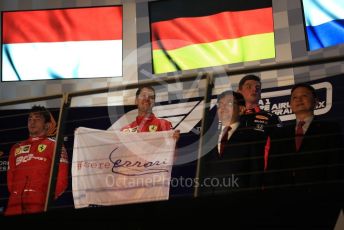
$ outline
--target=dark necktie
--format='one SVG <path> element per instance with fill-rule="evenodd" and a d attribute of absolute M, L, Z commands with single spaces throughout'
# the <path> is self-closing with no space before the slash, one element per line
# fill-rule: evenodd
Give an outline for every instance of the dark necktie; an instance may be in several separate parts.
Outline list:
<path fill-rule="evenodd" d="M 303 126 L 306 123 L 303 121 L 299 121 L 298 125 L 297 126 L 295 138 L 295 141 L 296 151 L 299 151 L 302 141 L 304 135 Z"/>
<path fill-rule="evenodd" d="M 223 154 L 226 143 L 228 140 L 228 133 L 231 129 L 231 127 L 230 126 L 226 126 L 223 130 L 223 132 L 220 143 L 220 150 L 219 154 L 221 155 Z"/>

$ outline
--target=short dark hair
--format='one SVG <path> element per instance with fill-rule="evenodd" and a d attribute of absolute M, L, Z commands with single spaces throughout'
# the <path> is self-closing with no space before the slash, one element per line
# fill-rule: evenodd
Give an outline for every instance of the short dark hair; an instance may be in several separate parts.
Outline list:
<path fill-rule="evenodd" d="M 242 94 L 231 90 L 227 90 L 218 95 L 218 97 L 217 101 L 219 102 L 220 100 L 226 96 L 230 95 L 233 96 L 233 97 L 239 106 L 245 106 L 245 100 Z"/>
<path fill-rule="evenodd" d="M 45 123 L 51 122 L 51 117 L 50 113 L 44 106 L 34 105 L 31 109 L 29 113 L 38 113 L 43 116 Z"/>
<path fill-rule="evenodd" d="M 151 86 L 142 86 L 138 88 L 136 92 L 136 98 L 139 96 L 142 90 L 142 89 L 146 88 L 152 90 L 154 93 L 154 101 L 155 99 L 155 95 L 156 97 L 155 93 L 155 89 Z"/>
<path fill-rule="evenodd" d="M 296 84 L 292 87 L 291 92 L 292 95 L 293 91 L 297 89 L 298 88 L 305 88 L 309 90 L 312 94 L 314 99 L 318 98 L 317 97 L 314 87 L 307 83 L 300 83 Z"/>
<path fill-rule="evenodd" d="M 257 81 L 257 82 L 261 83 L 261 79 L 257 76 L 252 74 L 251 74 L 244 76 L 239 82 L 239 89 L 241 89 L 243 85 L 244 85 L 246 81 L 251 80 Z"/>

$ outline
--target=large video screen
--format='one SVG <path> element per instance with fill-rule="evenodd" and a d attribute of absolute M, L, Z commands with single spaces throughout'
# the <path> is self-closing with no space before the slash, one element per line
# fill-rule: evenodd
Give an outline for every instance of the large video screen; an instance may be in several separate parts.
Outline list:
<path fill-rule="evenodd" d="M 108 6 L 104 7 L 40 10 L 22 11 L 12 11 L 2 12 L 2 60 L 1 77 L 2 81 L 17 81 L 30 80 L 83 78 L 116 77 L 122 76 L 122 6 Z"/>
<path fill-rule="evenodd" d="M 340 0 L 302 0 L 303 7 L 304 17 L 308 48 L 310 51 L 337 45 L 344 43 L 344 1 Z"/>
<path fill-rule="evenodd" d="M 180 0 L 168 0 L 150 3 L 150 14 L 153 66 L 155 74 L 223 65 L 251 61 L 274 58 L 275 54 L 274 32 L 273 25 L 272 4 L 272 0 L 262 0 L 258 1 L 246 0 L 237 1 L 233 0 L 190 0 L 186 1 Z"/>

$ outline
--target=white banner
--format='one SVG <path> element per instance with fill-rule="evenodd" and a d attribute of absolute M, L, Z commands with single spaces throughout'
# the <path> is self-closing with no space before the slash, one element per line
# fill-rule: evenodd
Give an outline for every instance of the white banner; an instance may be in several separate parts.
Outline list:
<path fill-rule="evenodd" d="M 152 133 L 136 133 L 107 131 L 80 127 L 76 130 L 73 151 L 72 176 L 72 183 L 74 202 L 75 208 L 82 208 L 90 205 L 112 205 L 150 201 L 161 200 L 167 200 L 169 197 L 169 184 L 171 177 L 171 173 L 176 142 L 172 136 L 174 130 Z"/>

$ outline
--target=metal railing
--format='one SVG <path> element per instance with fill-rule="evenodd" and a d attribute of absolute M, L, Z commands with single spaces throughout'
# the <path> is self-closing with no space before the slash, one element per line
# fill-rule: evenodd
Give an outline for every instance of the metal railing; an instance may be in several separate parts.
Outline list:
<path fill-rule="evenodd" d="M 308 60 L 293 61 L 289 62 L 274 63 L 257 66 L 247 67 L 242 67 L 224 70 L 217 70 L 206 72 L 187 73 L 164 77 L 154 76 L 158 79 L 140 81 L 139 83 L 133 83 L 95 89 L 79 91 L 70 93 L 50 95 L 41 97 L 35 97 L 23 99 L 12 100 L 0 102 L 0 107 L 46 100 L 62 98 L 57 129 L 56 143 L 53 156 L 48 191 L 46 200 L 45 211 L 50 209 L 54 198 L 54 194 L 56 183 L 56 179 L 58 168 L 59 153 L 63 145 L 63 135 L 69 106 L 70 107 L 72 98 L 76 97 L 115 91 L 120 91 L 138 88 L 144 86 L 152 86 L 161 85 L 161 83 L 168 84 L 197 80 L 198 81 L 206 79 L 207 81 L 204 98 L 204 109 L 201 124 L 202 124 L 200 136 L 200 140 L 198 150 L 198 156 L 196 172 L 196 177 L 199 176 L 202 165 L 201 158 L 204 145 L 203 137 L 208 127 L 208 113 L 213 87 L 214 89 L 214 80 L 216 76 L 220 76 L 225 74 L 229 76 L 234 75 L 282 69 L 315 65 L 344 61 L 344 55 Z M 194 197 L 198 197 L 198 188 L 196 188 L 194 192 Z"/>

